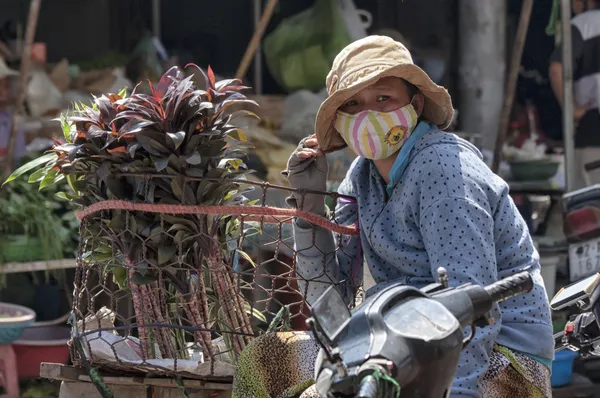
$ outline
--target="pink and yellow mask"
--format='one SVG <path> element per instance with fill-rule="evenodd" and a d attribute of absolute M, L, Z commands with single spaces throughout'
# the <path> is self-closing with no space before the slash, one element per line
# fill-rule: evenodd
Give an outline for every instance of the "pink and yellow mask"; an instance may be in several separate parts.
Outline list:
<path fill-rule="evenodd" d="M 385 159 L 398 151 L 406 141 L 418 123 L 418 116 L 412 104 L 409 104 L 390 112 L 379 112 L 371 110 L 365 110 L 355 114 L 349 114 L 338 110 L 334 126 L 351 149 L 359 156 L 374 160 Z"/>

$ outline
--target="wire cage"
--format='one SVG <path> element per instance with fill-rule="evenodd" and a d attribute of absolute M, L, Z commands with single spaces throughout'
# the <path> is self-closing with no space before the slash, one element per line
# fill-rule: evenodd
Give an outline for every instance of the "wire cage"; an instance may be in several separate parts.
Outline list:
<path fill-rule="evenodd" d="M 232 376 L 237 356 L 254 337 L 266 332 L 282 308 L 289 311 L 289 327 L 294 330 L 303 329 L 310 312 L 310 301 L 331 285 L 339 285 L 341 290 L 350 288 L 353 298 L 357 297 L 359 286 L 354 275 L 339 275 L 331 261 L 342 253 L 349 258 L 359 258 L 356 252 L 345 252 L 349 240 L 359 238 L 357 225 L 345 225 L 333 217 L 329 219 L 285 206 L 285 199 L 293 189 L 247 180 L 221 180 L 217 179 L 123 174 L 116 178 L 135 178 L 147 185 L 139 189 L 148 190 L 167 181 L 184 194 L 214 196 L 193 201 L 204 205 L 155 204 L 108 200 L 97 202 L 77 213 L 82 222 L 73 301 L 71 356 L 75 365 L 91 365 L 113 370 L 205 379 Z M 294 243 L 294 222 L 298 217 L 308 221 L 312 243 L 298 251 Z M 319 195 L 331 206 L 341 197 L 336 194 L 303 190 L 302 195 Z M 331 237 L 330 250 L 323 250 L 322 236 Z"/>

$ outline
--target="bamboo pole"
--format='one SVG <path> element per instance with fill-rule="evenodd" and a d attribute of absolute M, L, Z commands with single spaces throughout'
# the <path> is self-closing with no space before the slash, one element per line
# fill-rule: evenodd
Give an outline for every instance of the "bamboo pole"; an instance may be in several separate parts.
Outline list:
<path fill-rule="evenodd" d="M 247 47 L 236 73 L 236 78 L 241 80 L 245 75 L 255 53 L 260 44 L 265 31 L 277 5 L 278 0 L 269 0 L 266 6 L 262 16 Z"/>
<path fill-rule="evenodd" d="M 41 0 L 31 0 L 29 13 L 27 23 L 25 39 L 25 43 L 21 58 L 21 66 L 17 101 L 12 116 L 11 129 L 8 143 L 4 168 L 5 175 L 8 176 L 12 171 L 15 145 L 18 132 L 18 117 L 22 110 L 25 99 L 25 94 L 31 61 L 32 46 L 35 36 L 41 4 Z"/>
<path fill-rule="evenodd" d="M 562 0 L 561 9 L 561 29 L 562 51 L 563 89 L 563 133 L 565 164 L 565 169 L 567 192 L 573 191 L 574 187 L 575 166 L 574 131 L 574 108 L 573 85 L 572 46 L 571 23 L 570 19 L 571 11 L 571 0 Z"/>
<path fill-rule="evenodd" d="M 502 156 L 502 151 L 509 123 L 510 116 L 514 100 L 524 45 L 525 43 L 533 6 L 534 0 L 524 0 L 522 4 L 520 18 L 512 53 L 510 67 L 506 87 L 505 97 L 500 119 L 499 124 L 499 128 L 497 133 L 492 166 L 492 171 L 496 173 L 498 172 Z"/>
<path fill-rule="evenodd" d="M 254 57 L 254 79 L 253 84 L 255 92 L 258 96 L 262 95 L 262 52 L 260 42 L 256 49 Z M 254 0 L 253 4 L 254 8 L 253 13 L 254 19 L 253 21 L 255 30 L 257 28 L 260 21 L 261 16 L 262 4 L 263 0 Z"/>

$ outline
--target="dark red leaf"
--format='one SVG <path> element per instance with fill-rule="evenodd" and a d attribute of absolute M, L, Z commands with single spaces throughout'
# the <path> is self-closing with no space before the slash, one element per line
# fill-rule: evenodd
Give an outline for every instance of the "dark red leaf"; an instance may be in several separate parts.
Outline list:
<path fill-rule="evenodd" d="M 125 146 L 121 146 L 113 149 L 107 149 L 107 152 L 112 153 L 127 153 L 126 147 Z"/>
<path fill-rule="evenodd" d="M 237 85 L 241 84 L 241 80 L 236 78 L 232 79 L 228 79 L 220 81 L 215 84 L 215 88 L 218 92 L 219 91 L 224 87 L 232 85 Z"/>
<path fill-rule="evenodd" d="M 176 80 L 180 80 L 182 74 L 178 66 L 173 66 L 166 72 L 162 76 L 158 84 L 155 92 L 152 93 L 160 98 L 164 97 L 172 83 L 174 79 Z"/>
<path fill-rule="evenodd" d="M 131 96 L 133 96 L 137 94 L 137 91 L 139 87 L 142 83 L 143 82 L 139 82 L 134 88 L 131 94 Z"/>
<path fill-rule="evenodd" d="M 135 118 L 130 120 L 119 129 L 119 134 L 134 134 L 138 132 L 151 125 L 155 124 L 154 121 Z"/>
<path fill-rule="evenodd" d="M 214 72 L 213 72 L 211 67 L 209 65 L 207 71 L 207 72 L 210 85 L 209 87 L 214 89 L 215 87 L 216 82 L 215 81 L 215 77 Z"/>
<path fill-rule="evenodd" d="M 209 79 L 205 72 L 197 65 L 193 63 L 190 63 L 186 65 L 186 68 L 191 67 L 195 68 L 201 73 L 205 80 L 205 87 L 207 90 L 210 86 L 211 87 Z"/>

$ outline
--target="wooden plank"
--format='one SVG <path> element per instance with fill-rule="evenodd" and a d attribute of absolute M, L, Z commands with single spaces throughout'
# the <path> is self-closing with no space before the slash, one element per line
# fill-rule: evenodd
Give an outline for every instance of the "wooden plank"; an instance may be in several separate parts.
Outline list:
<path fill-rule="evenodd" d="M 91 383 L 83 382 L 68 382 L 62 381 L 60 389 L 59 398 L 102 398 L 95 386 Z M 114 385 L 109 387 L 115 398 L 135 398 L 146 397 L 148 393 L 147 387 L 142 385 L 134 386 Z M 231 398 L 232 394 L 230 390 L 225 391 L 205 389 L 201 390 L 185 389 L 190 398 Z M 151 393 L 154 398 L 181 398 L 182 394 L 178 389 L 155 387 Z"/>
<path fill-rule="evenodd" d="M 52 363 L 42 363 L 40 367 L 40 377 L 52 380 L 56 380 L 70 382 L 91 382 L 86 370 L 82 368 Z M 164 377 L 119 376 L 106 372 L 102 372 L 102 378 L 107 385 L 138 386 L 147 386 L 147 385 L 164 388 L 178 388 L 176 381 L 170 378 Z M 229 390 L 233 387 L 229 381 L 220 382 L 214 381 L 207 381 L 192 379 L 183 379 L 185 388 L 201 390 Z M 219 364 L 215 364 L 215 372 L 219 371 Z"/>
<path fill-rule="evenodd" d="M 4 274 L 25 272 L 29 272 L 53 270 L 75 268 L 76 266 L 76 259 L 58 259 L 60 260 L 38 261 L 33 262 L 13 263 L 7 263 L 0 266 L 0 273 Z"/>

